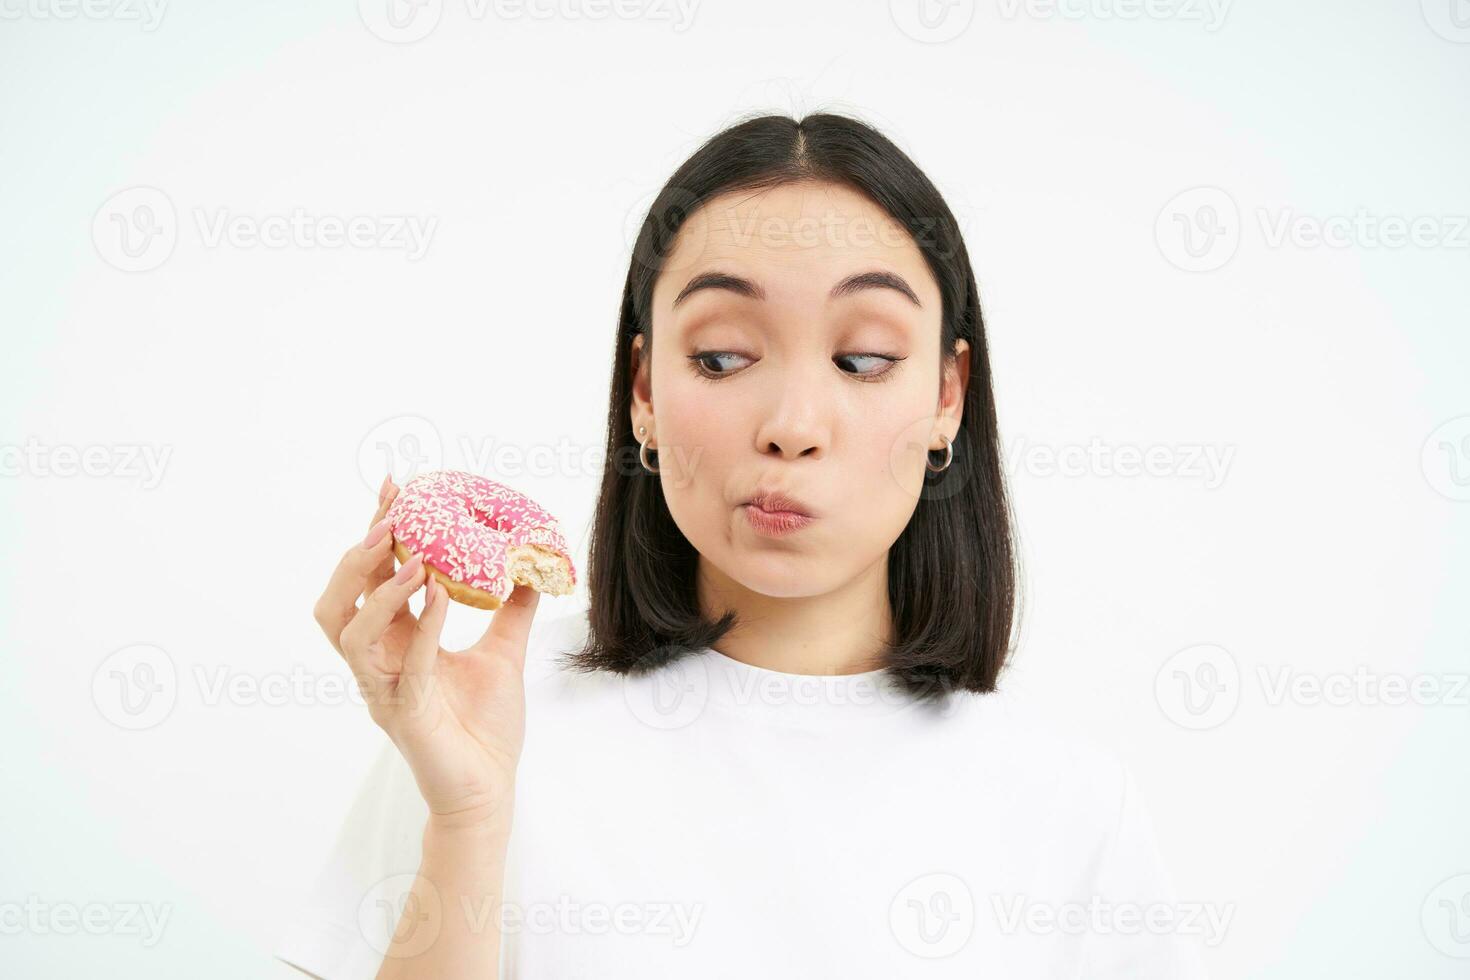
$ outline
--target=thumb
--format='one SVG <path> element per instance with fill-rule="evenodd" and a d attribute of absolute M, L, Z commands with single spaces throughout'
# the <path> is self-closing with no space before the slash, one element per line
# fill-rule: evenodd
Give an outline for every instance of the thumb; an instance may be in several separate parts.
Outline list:
<path fill-rule="evenodd" d="M 492 620 L 484 633 L 471 649 L 479 651 L 498 650 L 507 653 L 518 666 L 524 668 L 527 643 L 530 629 L 539 600 L 540 592 L 526 585 L 516 585 L 508 599 L 492 614 Z"/>

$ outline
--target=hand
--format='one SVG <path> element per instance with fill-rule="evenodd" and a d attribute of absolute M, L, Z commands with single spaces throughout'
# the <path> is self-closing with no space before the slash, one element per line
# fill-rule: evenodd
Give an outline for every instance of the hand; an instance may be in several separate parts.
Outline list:
<path fill-rule="evenodd" d="M 314 618 L 353 671 L 373 719 L 389 735 L 410 766 L 434 821 L 444 826 L 474 826 L 506 818 L 524 738 L 524 669 L 527 639 L 540 593 L 518 584 L 505 604 L 495 611 L 486 632 L 468 649 L 454 653 L 439 646 L 449 599 L 442 585 L 427 576 L 420 556 L 415 555 L 395 573 L 391 533 L 379 525 L 399 489 L 385 477 L 367 539 L 347 549 L 314 609 Z M 409 611 L 408 598 L 422 585 L 426 587 L 424 612 L 417 618 Z"/>

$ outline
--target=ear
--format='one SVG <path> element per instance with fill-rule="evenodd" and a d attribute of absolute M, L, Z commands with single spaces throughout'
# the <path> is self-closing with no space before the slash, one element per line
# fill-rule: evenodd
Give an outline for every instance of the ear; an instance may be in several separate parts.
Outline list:
<path fill-rule="evenodd" d="M 956 341 L 954 357 L 945 358 L 943 362 L 939 401 L 936 415 L 935 442 L 941 432 L 953 442 L 959 431 L 970 372 L 970 347 L 967 341 L 960 339 Z M 944 448 L 942 444 L 930 448 L 936 450 Z"/>
<path fill-rule="evenodd" d="M 651 432 L 653 415 L 651 387 L 651 358 L 644 333 L 637 333 L 632 339 L 630 369 L 632 376 L 630 415 L 632 429 L 636 433 L 640 426 L 646 426 Z"/>

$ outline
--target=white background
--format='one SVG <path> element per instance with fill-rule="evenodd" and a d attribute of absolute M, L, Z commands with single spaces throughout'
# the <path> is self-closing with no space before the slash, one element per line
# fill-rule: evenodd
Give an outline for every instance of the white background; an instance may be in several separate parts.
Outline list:
<path fill-rule="evenodd" d="M 1470 692 L 1456 687 L 1470 669 L 1470 360 L 1469 7 L 1464 1 L 1206 0 L 932 3 L 922 21 L 910 2 L 749 0 L 602 8 L 431 3 L 397 31 L 375 1 L 133 4 L 0 0 L 0 284 L 4 667 L 0 727 L 5 752 L 0 904 L 43 903 L 41 926 L 5 927 L 0 952 L 9 976 L 289 976 L 267 953 L 306 891 L 383 736 L 342 690 L 348 675 L 309 615 L 330 568 L 370 517 L 383 444 L 462 469 L 504 446 L 492 469 L 560 515 L 583 563 L 598 474 L 617 306 L 640 208 L 699 142 L 750 110 L 852 112 L 884 130 L 937 182 L 962 223 L 982 289 L 1025 560 L 1026 608 L 1010 689 L 1119 750 L 1139 774 L 1182 898 L 1233 908 L 1230 931 L 1206 958 L 1217 978 L 1460 977 L 1470 963 Z M 300 210 L 305 220 L 434 223 L 422 255 L 392 238 L 364 247 L 210 237 L 218 219 L 245 229 Z M 170 916 L 155 943 L 117 919 L 129 904 Z M 148 221 L 167 233 L 130 259 L 117 220 Z M 65 911 L 105 905 L 114 925 L 64 936 Z M 120 676 L 156 694 L 140 716 L 121 701 Z M 477 636 L 485 615 L 456 607 L 449 633 Z M 1153 448 L 1153 473 L 1118 473 L 1129 452 Z M 1394 678 L 1419 683 L 1420 703 L 1390 703 Z M 1289 685 L 1348 682 L 1339 699 Z M 574 611 L 581 597 L 543 601 L 543 613 Z M 66 454 L 95 447 L 88 476 Z M 149 471 L 129 453 L 167 453 Z M 1415 220 L 1419 242 L 1389 243 Z"/>

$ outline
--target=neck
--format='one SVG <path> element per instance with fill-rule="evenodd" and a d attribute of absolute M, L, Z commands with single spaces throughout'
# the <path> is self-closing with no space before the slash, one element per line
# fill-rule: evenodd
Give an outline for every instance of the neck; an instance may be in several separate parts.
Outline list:
<path fill-rule="evenodd" d="M 793 674 L 828 675 L 862 673 L 882 666 L 875 659 L 882 641 L 892 640 L 892 623 L 887 590 L 887 557 L 886 553 L 861 574 L 832 592 L 811 596 L 775 597 L 752 591 L 724 574 L 701 557 L 699 561 L 698 593 L 701 610 L 708 619 L 718 619 L 725 611 L 734 610 L 739 618 L 736 627 L 718 641 L 714 649 L 725 656 L 758 667 Z"/>

